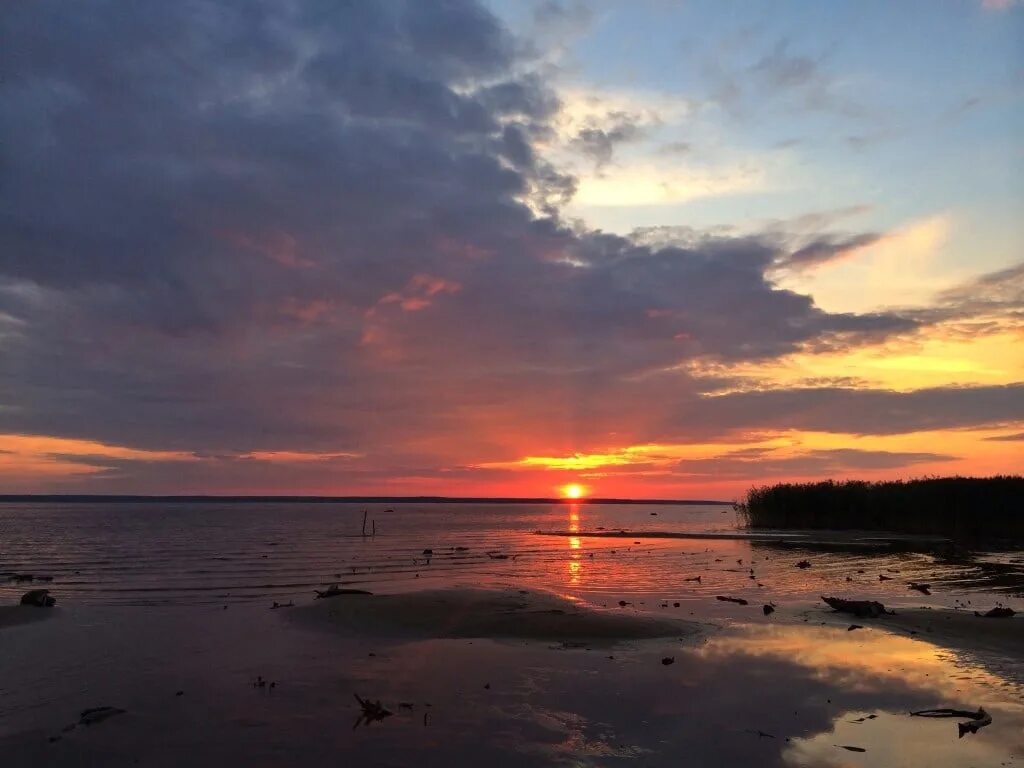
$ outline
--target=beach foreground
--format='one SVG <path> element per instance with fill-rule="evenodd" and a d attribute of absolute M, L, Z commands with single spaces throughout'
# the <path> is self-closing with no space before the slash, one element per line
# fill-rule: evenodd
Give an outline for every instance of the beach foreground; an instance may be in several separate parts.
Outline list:
<path fill-rule="evenodd" d="M 7 510 L 6 581 L 0 584 L 0 751 L 6 766 L 338 766 L 732 766 L 922 768 L 1024 765 L 1024 627 L 1020 552 L 936 553 L 927 541 L 865 547 L 843 535 L 824 542 L 740 538 L 720 509 L 582 507 L 376 510 L 378 536 L 360 536 L 361 510 L 302 507 L 178 508 L 113 507 Z M 911 717 L 910 711 L 945 707 L 990 713 L 993 722 L 959 739 L 957 720 Z M 879 601 L 894 613 L 868 618 L 834 612 L 820 596 Z M 17 607 L 21 595 L 42 583 L 57 600 L 54 608 Z M 73 521 L 75 540 L 44 547 L 33 531 L 55 531 Z M 1018 613 L 1002 620 L 976 616 L 1002 603 Z M 601 538 L 582 531 L 600 528 L 629 534 Z M 537 536 L 536 529 L 566 527 L 565 535 Z M 665 531 L 702 533 L 700 538 L 662 537 Z M 335 583 L 340 594 L 319 599 Z M 929 583 L 929 595 L 909 587 Z"/>
<path fill-rule="evenodd" d="M 387 595 L 344 595 L 286 607 L 9 609 L 4 611 L 5 703 L 0 745 L 6 765 L 333 765 L 342 760 L 370 766 L 415 765 L 676 765 L 683 755 L 696 765 L 863 766 L 1017 765 L 1024 759 L 1022 680 L 973 655 L 983 648 L 1019 672 L 1023 621 L 1013 618 L 1001 623 L 944 610 L 922 610 L 858 622 L 863 628 L 851 632 L 844 617 L 817 606 L 787 607 L 770 617 L 728 616 L 686 601 L 677 610 L 689 620 L 660 618 L 630 605 L 605 610 L 532 589 L 436 589 Z M 958 740 L 954 722 L 908 717 L 910 709 L 984 705 L 995 721 L 977 734 Z M 84 710 L 103 708 L 99 723 L 80 723 Z M 356 696 L 380 708 L 368 719 Z"/>

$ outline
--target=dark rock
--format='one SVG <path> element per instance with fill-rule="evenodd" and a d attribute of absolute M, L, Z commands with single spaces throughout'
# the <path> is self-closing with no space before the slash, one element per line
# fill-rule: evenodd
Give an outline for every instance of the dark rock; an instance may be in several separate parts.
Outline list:
<path fill-rule="evenodd" d="M 995 607 L 984 613 L 975 612 L 976 616 L 988 618 L 1009 618 L 1015 616 L 1015 611 L 1007 607 Z"/>
<path fill-rule="evenodd" d="M 51 607 L 55 604 L 56 599 L 49 595 L 49 590 L 43 589 L 35 589 L 25 593 L 20 600 L 20 604 L 38 607 Z"/>

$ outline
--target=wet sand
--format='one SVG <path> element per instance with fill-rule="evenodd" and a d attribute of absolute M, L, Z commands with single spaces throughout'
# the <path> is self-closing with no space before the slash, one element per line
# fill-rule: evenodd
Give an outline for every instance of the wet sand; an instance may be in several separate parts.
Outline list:
<path fill-rule="evenodd" d="M 13 627 L 3 635 L 5 668 L 0 697 L 0 750 L 6 766 L 112 766 L 331 765 L 504 766 L 731 765 L 886 768 L 909 766 L 1021 765 L 1024 760 L 1024 711 L 1019 692 L 983 667 L 952 658 L 922 639 L 897 636 L 882 628 L 848 633 L 844 627 L 747 617 L 710 634 L 622 640 L 611 649 L 531 640 L 585 634 L 629 639 L 654 631 L 630 605 L 611 625 L 603 623 L 604 612 L 569 605 L 546 593 L 462 589 L 376 596 L 344 596 L 277 610 L 262 606 L 144 608 L 104 606 L 66 608 L 60 620 Z M 935 706 L 979 707 L 993 714 L 993 724 L 979 733 L 958 740 L 955 722 L 909 718 L 907 711 Z M 549 608 L 580 616 L 567 634 L 530 617 Z M 361 724 L 355 694 L 382 703 L 392 714 L 379 721 Z M 82 710 L 107 706 L 125 711 L 88 727 L 78 724 Z M 477 624 L 443 616 L 441 609 L 477 611 Z M 529 629 L 510 628 L 507 612 Z M 395 627 L 394 612 L 408 612 Z"/>
<path fill-rule="evenodd" d="M 14 626 L 46 620 L 55 614 L 56 609 L 52 607 L 42 608 L 33 606 L 9 605 L 0 607 L 0 630 Z"/>
<path fill-rule="evenodd" d="M 57 609 L 17 608 L 24 585 L 0 582 L 0 750 L 6 766 L 219 766 L 226 765 L 505 766 L 746 765 L 778 768 L 1024 766 L 1024 651 L 1019 639 L 1022 618 L 995 621 L 952 610 L 954 604 L 986 609 L 999 602 L 1023 612 L 1024 559 L 1020 550 L 986 553 L 984 559 L 828 542 L 829 546 L 736 536 L 685 538 L 688 529 L 713 530 L 726 515 L 666 509 L 603 509 L 562 505 L 550 510 L 376 510 L 378 536 L 361 538 L 359 509 L 155 509 L 33 509 L 2 522 L 7 531 L 74 530 L 74 538 L 42 551 L 30 537 L 6 542 L 4 566 L 11 572 L 52 574 Z M 958 740 L 956 723 L 908 717 L 915 708 L 982 706 L 994 716 L 991 726 Z M 834 613 L 819 600 L 821 594 L 881 601 L 898 615 L 867 621 Z M 361 712 L 354 695 L 381 702 L 393 715 L 353 729 Z M 314 600 L 314 592 L 334 583 L 376 593 Z M 95 706 L 126 710 L 95 725 L 70 727 Z M 567 536 L 536 536 L 536 529 L 579 526 Z M 914 581 L 932 584 L 931 597 L 908 588 Z M 747 605 L 715 600 L 720 595 L 746 599 Z M 599 526 L 623 535 L 589 536 Z"/>
<path fill-rule="evenodd" d="M 872 619 L 864 619 L 836 614 L 845 623 L 859 624 L 895 633 L 919 637 L 929 642 L 957 651 L 995 653 L 1014 658 L 1024 656 L 1024 618 L 1019 615 L 1007 618 L 986 618 L 975 616 L 973 612 L 961 610 L 919 608 L 897 610 L 895 615 L 887 615 Z"/>
<path fill-rule="evenodd" d="M 658 618 L 611 609 L 603 610 L 540 591 L 520 589 L 492 590 L 461 588 L 380 595 L 345 595 L 319 600 L 310 605 L 287 610 L 289 617 L 304 624 L 354 635 L 432 639 L 451 638 L 507 638 L 605 644 L 628 640 L 693 637 L 701 633 L 702 625 L 692 622 Z"/>

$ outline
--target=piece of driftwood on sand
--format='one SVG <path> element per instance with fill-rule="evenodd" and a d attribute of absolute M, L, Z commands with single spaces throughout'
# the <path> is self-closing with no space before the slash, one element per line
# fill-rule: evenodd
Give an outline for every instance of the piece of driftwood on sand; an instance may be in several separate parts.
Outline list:
<path fill-rule="evenodd" d="M 961 710 L 946 708 L 913 711 L 909 714 L 913 716 L 936 718 L 966 718 L 968 722 L 958 723 L 959 739 L 969 732 L 975 733 L 982 728 L 992 723 L 992 717 L 980 706 L 977 711 Z"/>
<path fill-rule="evenodd" d="M 877 601 L 861 600 L 848 600 L 840 598 L 821 596 L 822 600 L 837 612 L 849 613 L 858 617 L 876 618 L 883 615 L 894 615 L 893 611 L 887 610 L 883 604 Z"/>

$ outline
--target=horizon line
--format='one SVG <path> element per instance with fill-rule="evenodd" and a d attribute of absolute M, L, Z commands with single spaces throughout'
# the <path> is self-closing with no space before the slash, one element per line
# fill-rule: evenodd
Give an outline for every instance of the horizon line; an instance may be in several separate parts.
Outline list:
<path fill-rule="evenodd" d="M 192 503 L 210 502 L 241 503 L 277 502 L 300 503 L 534 503 L 639 504 L 712 505 L 732 505 L 734 501 L 700 499 L 644 499 L 605 497 L 595 497 L 572 499 L 561 497 L 540 497 L 476 496 L 472 497 L 429 495 L 405 496 L 349 495 L 342 496 L 328 495 L 316 495 L 214 494 L 44 494 L 0 494 L 0 503 L 31 502 L 97 503 L 102 502 L 169 502 Z"/>

